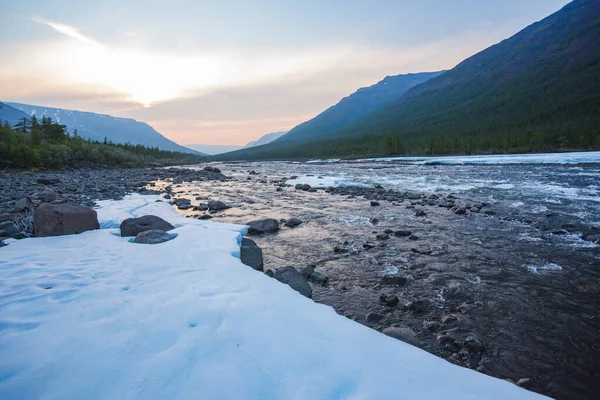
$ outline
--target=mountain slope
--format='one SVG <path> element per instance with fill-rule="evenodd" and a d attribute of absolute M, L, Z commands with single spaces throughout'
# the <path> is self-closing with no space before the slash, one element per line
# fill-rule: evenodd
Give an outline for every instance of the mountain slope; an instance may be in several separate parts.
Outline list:
<path fill-rule="evenodd" d="M 250 142 L 243 147 L 246 148 L 254 147 L 262 145 L 267 144 L 279 138 L 289 132 L 287 131 L 283 131 L 279 132 L 275 132 L 269 133 L 264 135 L 258 139 Z"/>
<path fill-rule="evenodd" d="M 233 151 L 238 150 L 242 148 L 242 146 L 236 145 L 213 145 L 195 144 L 185 145 L 189 148 L 208 155 L 215 155 Z"/>
<path fill-rule="evenodd" d="M 17 109 L 5 103 L 0 103 L 0 123 L 7 122 L 12 126 L 16 125 L 20 119 L 29 117 L 29 115 L 20 110 Z"/>
<path fill-rule="evenodd" d="M 220 158 L 234 159 L 242 157 L 250 157 L 257 152 L 281 148 L 292 143 L 296 143 L 318 139 L 325 135 L 336 131 L 358 120 L 362 117 L 391 103 L 399 98 L 409 89 L 443 73 L 443 71 L 388 76 L 381 81 L 369 87 L 361 88 L 321 113 L 314 118 L 297 126 L 267 146 L 254 149 L 243 149 Z"/>
<path fill-rule="evenodd" d="M 108 115 L 80 111 L 59 109 L 41 106 L 36 106 L 11 102 L 7 104 L 25 113 L 29 116 L 35 115 L 39 118 L 44 115 L 65 126 L 71 134 L 77 128 L 78 135 L 84 138 L 99 141 L 106 139 L 115 143 L 122 143 L 141 144 L 148 147 L 157 147 L 163 150 L 191 153 L 197 153 L 196 151 L 177 144 L 163 136 L 146 123 L 127 118 L 115 117 Z"/>
<path fill-rule="evenodd" d="M 600 149 L 600 0 L 575 0 L 550 16 L 529 26 L 513 36 L 467 59 L 449 71 L 409 90 L 397 101 L 341 129 L 325 133 L 317 140 L 300 142 L 275 149 L 258 149 L 247 158 L 315 157 L 392 154 L 444 154 L 576 150 Z"/>

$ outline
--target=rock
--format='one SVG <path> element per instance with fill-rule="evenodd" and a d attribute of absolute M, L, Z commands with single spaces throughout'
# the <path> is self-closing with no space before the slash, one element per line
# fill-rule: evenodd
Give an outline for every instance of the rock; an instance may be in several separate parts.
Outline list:
<path fill-rule="evenodd" d="M 283 190 L 282 187 L 277 187 L 276 190 L 276 192 L 281 192 Z"/>
<path fill-rule="evenodd" d="M 13 222 L 9 221 L 5 221 L 0 223 L 0 231 L 4 231 L 4 232 L 8 238 L 9 237 L 18 233 L 19 233 L 19 229 Z"/>
<path fill-rule="evenodd" d="M 387 240 L 389 239 L 389 235 L 386 233 L 380 233 L 382 234 L 378 234 L 376 237 L 377 240 Z"/>
<path fill-rule="evenodd" d="M 222 172 L 221 171 L 219 168 L 215 167 L 207 166 L 208 167 L 204 167 L 204 171 L 218 173 Z"/>
<path fill-rule="evenodd" d="M 449 324 L 457 321 L 458 320 L 456 316 L 452 315 L 446 315 L 442 317 L 441 322 L 444 324 Z"/>
<path fill-rule="evenodd" d="M 33 224 L 33 232 L 36 237 L 56 236 L 81 233 L 86 231 L 100 229 L 96 211 L 86 206 L 71 204 L 70 203 L 58 204 L 43 203 L 34 211 Z"/>
<path fill-rule="evenodd" d="M 133 236 L 137 236 L 141 232 L 152 230 L 157 230 L 168 231 L 175 228 L 171 224 L 159 217 L 151 215 L 146 215 L 138 218 L 130 218 L 123 221 L 120 226 L 121 234 L 122 237 Z"/>
<path fill-rule="evenodd" d="M 458 208 L 453 212 L 458 215 L 462 215 L 466 213 L 466 209 L 464 208 Z"/>
<path fill-rule="evenodd" d="M 208 209 L 210 210 L 214 210 L 218 211 L 227 209 L 230 208 L 232 208 L 223 202 L 214 200 L 212 200 L 208 202 Z"/>
<path fill-rule="evenodd" d="M 274 278 L 281 282 L 286 284 L 290 286 L 290 287 L 306 297 L 311 298 L 312 296 L 312 290 L 307 280 L 301 273 L 297 271 L 294 267 L 289 266 L 277 269 L 274 274 Z"/>
<path fill-rule="evenodd" d="M 323 285 L 323 284 L 327 283 L 328 279 L 328 277 L 322 273 L 318 271 L 314 271 L 309 275 L 309 280 L 315 283 Z"/>
<path fill-rule="evenodd" d="M 394 235 L 398 237 L 407 237 L 412 235 L 412 232 L 407 230 L 399 230 L 394 232 Z"/>
<path fill-rule="evenodd" d="M 441 207 L 447 207 L 448 205 L 448 203 L 443 199 L 439 201 L 438 206 Z"/>
<path fill-rule="evenodd" d="M 291 228 L 297 227 L 298 226 L 303 223 L 302 221 L 296 218 L 291 218 L 285 222 L 284 226 Z"/>
<path fill-rule="evenodd" d="M 379 222 L 380 221 L 376 218 L 370 218 L 369 221 L 372 225 L 377 225 Z"/>
<path fill-rule="evenodd" d="M 344 247 L 336 246 L 334 248 L 334 252 L 340 254 L 348 253 L 348 249 L 342 248 Z"/>
<path fill-rule="evenodd" d="M 24 197 L 26 198 L 22 198 L 15 203 L 13 210 L 14 213 L 21 213 L 27 210 L 33 209 L 34 208 L 34 204 L 33 203 L 29 197 Z"/>
<path fill-rule="evenodd" d="M 531 380 L 528 378 L 521 378 L 516 382 L 516 386 L 517 385 L 524 388 L 530 388 L 531 386 Z"/>
<path fill-rule="evenodd" d="M 417 235 L 411 234 L 409 237 L 410 240 L 414 240 L 415 241 L 419 239 L 419 237 Z"/>
<path fill-rule="evenodd" d="M 271 271 L 270 269 L 266 271 L 265 270 L 265 275 L 266 275 L 272 278 L 274 277 L 274 273 L 272 269 Z"/>
<path fill-rule="evenodd" d="M 423 323 L 423 327 L 428 330 L 434 332 L 432 331 L 437 331 L 440 327 L 440 323 L 436 321 L 424 321 Z"/>
<path fill-rule="evenodd" d="M 44 202 L 50 202 L 54 201 L 58 197 L 57 193 L 53 191 L 47 188 L 37 195 Z"/>
<path fill-rule="evenodd" d="M 304 191 L 309 191 L 311 188 L 312 187 L 308 184 L 303 184 L 301 189 Z"/>
<path fill-rule="evenodd" d="M 468 336 L 465 340 L 464 344 L 470 352 L 476 353 L 480 353 L 484 351 L 484 346 L 482 342 L 477 338 L 474 336 Z"/>
<path fill-rule="evenodd" d="M 417 300 L 410 302 L 405 305 L 409 312 L 416 314 L 424 313 L 430 310 L 431 303 L 429 300 L 423 299 L 421 300 Z"/>
<path fill-rule="evenodd" d="M 213 216 L 209 214 L 203 214 L 198 217 L 199 220 L 208 220 L 213 218 Z"/>
<path fill-rule="evenodd" d="M 299 271 L 306 279 L 309 279 L 311 275 L 314 271 L 316 267 L 315 265 L 307 265 L 300 268 Z"/>
<path fill-rule="evenodd" d="M 240 253 L 240 258 L 242 263 L 249 266 L 254 269 L 259 271 L 263 271 L 263 255 L 262 250 L 253 240 L 246 238 L 242 238 Z"/>
<path fill-rule="evenodd" d="M 190 204 L 192 203 L 180 203 L 176 205 L 179 210 L 186 210 L 194 207 Z"/>
<path fill-rule="evenodd" d="M 37 181 L 38 184 L 47 185 L 52 185 L 60 183 L 60 179 L 56 178 L 47 178 L 41 177 L 43 178 L 38 178 Z"/>
<path fill-rule="evenodd" d="M 407 327 L 388 327 L 381 332 L 386 335 L 402 341 L 409 344 L 413 345 L 417 345 L 419 341 L 415 332 L 411 328 Z"/>
<path fill-rule="evenodd" d="M 202 203 L 198 205 L 198 210 L 202 211 L 206 211 L 210 209 L 209 208 L 208 204 Z"/>
<path fill-rule="evenodd" d="M 257 175 L 259 174 L 255 171 L 253 170 L 249 172 L 249 175 Z"/>
<path fill-rule="evenodd" d="M 381 321 L 386 318 L 385 317 L 384 315 L 374 312 L 369 312 L 366 316 L 366 321 L 376 323 Z"/>
<path fill-rule="evenodd" d="M 177 234 L 170 234 L 162 230 L 153 229 L 138 233 L 133 242 L 140 244 L 157 244 L 169 241 L 177 237 Z"/>
<path fill-rule="evenodd" d="M 309 190 L 308 188 L 308 192 L 313 193 L 317 192 L 317 189 L 313 187 L 312 186 Z"/>
<path fill-rule="evenodd" d="M 294 186 L 295 190 L 302 190 L 303 185 L 299 183 Z"/>
<path fill-rule="evenodd" d="M 380 204 L 379 202 L 375 201 L 371 201 L 370 204 L 372 206 L 379 206 Z"/>
<path fill-rule="evenodd" d="M 272 233 L 276 232 L 280 229 L 279 227 L 279 223 L 276 219 L 268 218 L 269 219 L 258 220 L 249 222 L 248 225 L 249 226 L 248 233 L 250 235 L 259 235 L 265 233 Z"/>
<path fill-rule="evenodd" d="M 380 296 L 380 301 L 388 306 L 396 306 L 399 302 L 399 300 L 397 296 L 393 294 L 383 294 L 381 295 Z"/>
<path fill-rule="evenodd" d="M 404 276 L 398 275 L 386 275 L 382 277 L 381 283 L 384 285 L 389 285 L 402 286 L 407 284 L 408 280 L 409 279 Z"/>
<path fill-rule="evenodd" d="M 425 217 L 426 215 L 425 211 L 421 210 L 416 210 L 414 213 L 415 216 L 418 217 Z"/>

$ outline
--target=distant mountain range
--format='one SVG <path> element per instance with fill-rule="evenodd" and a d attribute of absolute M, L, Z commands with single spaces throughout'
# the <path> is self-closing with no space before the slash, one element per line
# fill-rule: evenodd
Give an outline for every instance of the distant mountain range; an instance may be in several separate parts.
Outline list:
<path fill-rule="evenodd" d="M 221 159 L 255 159 L 314 158 L 394 154 L 460 154 L 600 149 L 600 25 L 600 0 L 574 0 L 552 15 L 527 27 L 515 35 L 465 60 L 451 70 L 414 86 L 378 109 L 362 115 L 350 123 L 341 119 L 332 119 L 330 124 L 318 120 L 341 109 L 344 100 L 312 120 L 298 126 L 279 139 L 267 145 L 222 155 Z"/>
<path fill-rule="evenodd" d="M 209 155 L 216 155 L 233 151 L 245 148 L 248 148 L 257 146 L 267 144 L 287 133 L 287 131 L 283 131 L 281 132 L 277 132 L 269 133 L 264 135 L 258 139 L 250 142 L 244 146 L 222 145 L 208 145 L 198 144 L 186 145 L 190 148 Z"/>
<path fill-rule="evenodd" d="M 114 117 L 109 115 L 39 106 L 8 102 L 0 103 L 0 121 L 8 121 L 12 126 L 24 116 L 28 118 L 35 114 L 39 119 L 43 116 L 50 117 L 55 121 L 66 126 L 71 135 L 77 128 L 78 135 L 84 138 L 99 141 L 106 139 L 115 143 L 122 143 L 141 144 L 148 147 L 156 147 L 160 149 L 188 153 L 199 153 L 194 150 L 180 145 L 166 138 L 146 123 L 127 118 Z"/>
<path fill-rule="evenodd" d="M 225 159 L 243 158 L 267 150 L 285 147 L 291 144 L 317 139 L 346 126 L 400 98 L 409 89 L 417 85 L 442 74 L 444 70 L 439 72 L 428 72 L 390 76 L 369 87 L 361 88 L 352 94 L 339 101 L 336 105 L 332 106 L 312 119 L 301 124 L 271 142 L 269 146 L 258 148 L 254 150 L 240 150 L 221 157 Z M 252 147 L 266 144 L 262 142 Z"/>

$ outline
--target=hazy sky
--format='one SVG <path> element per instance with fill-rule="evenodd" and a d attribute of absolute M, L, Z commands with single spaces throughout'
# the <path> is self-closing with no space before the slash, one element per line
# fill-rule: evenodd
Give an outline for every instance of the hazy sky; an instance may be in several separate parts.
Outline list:
<path fill-rule="evenodd" d="M 568 0 L 224 0 L 217 1 L 181 0 L 78 0 L 0 0 L 0 100 L 13 101 L 129 117 L 148 122 L 164 135 L 182 144 L 244 144 L 268 132 L 286 130 L 314 116 L 358 88 L 376 83 L 387 75 L 449 69 L 465 58 L 507 37 L 564 6 Z"/>

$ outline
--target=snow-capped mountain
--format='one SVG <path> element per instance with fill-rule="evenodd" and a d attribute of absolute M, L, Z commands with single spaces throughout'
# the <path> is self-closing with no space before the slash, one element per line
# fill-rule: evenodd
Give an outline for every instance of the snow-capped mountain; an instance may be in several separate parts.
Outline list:
<path fill-rule="evenodd" d="M 248 148 L 262 145 L 267 144 L 273 141 L 286 134 L 289 131 L 283 131 L 279 132 L 274 132 L 266 134 L 254 141 L 249 142 L 244 148 Z"/>
<path fill-rule="evenodd" d="M 35 115 L 39 118 L 43 116 L 51 117 L 55 121 L 66 126 L 71 135 L 77 128 L 78 135 L 84 138 L 99 141 L 106 139 L 115 143 L 122 143 L 141 144 L 148 147 L 157 147 L 163 150 L 191 153 L 196 153 L 196 151 L 180 145 L 166 138 L 146 123 L 129 118 L 114 117 L 109 115 L 39 106 L 9 102 L 5 102 L 7 105 L 21 111 L 30 116 Z"/>

